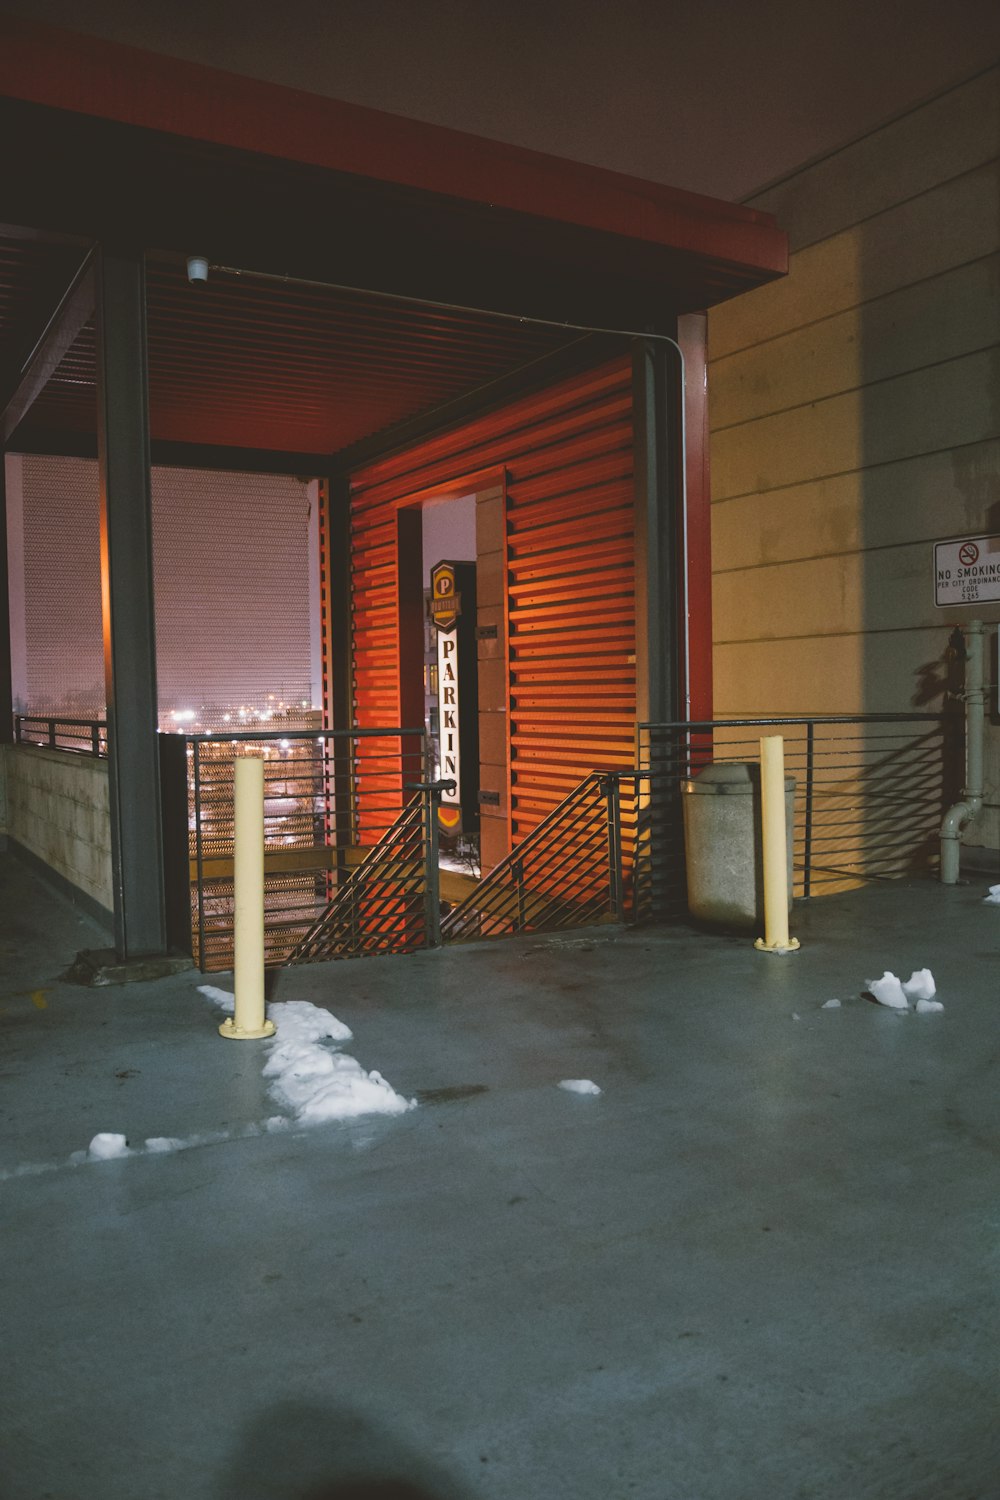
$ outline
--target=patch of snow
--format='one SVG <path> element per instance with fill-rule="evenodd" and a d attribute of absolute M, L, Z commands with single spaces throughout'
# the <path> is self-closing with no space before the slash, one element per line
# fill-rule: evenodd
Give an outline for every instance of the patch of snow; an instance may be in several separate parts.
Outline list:
<path fill-rule="evenodd" d="M 822 1004 L 820 1008 L 827 1009 L 841 1008 L 842 1001 L 838 998 L 832 998 Z"/>
<path fill-rule="evenodd" d="M 235 998 L 232 992 L 228 992 L 211 985 L 198 986 L 198 991 L 229 1014 L 234 1013 L 235 1003 Z"/>
<path fill-rule="evenodd" d="M 337 1051 L 330 1045 L 352 1040 L 353 1034 L 348 1026 L 323 1008 L 306 1001 L 289 1001 L 267 1006 L 267 1016 L 276 1025 L 276 1036 L 266 1044 L 267 1057 L 262 1074 L 272 1080 L 268 1092 L 302 1124 L 310 1125 L 374 1114 L 401 1114 L 416 1106 L 416 1101 L 403 1099 L 377 1071 L 366 1072 L 355 1058 Z M 200 993 L 230 1012 L 233 1008 L 234 995 L 211 986 L 199 986 Z M 273 1118 L 264 1128 L 271 1130 L 282 1128 Z"/>
<path fill-rule="evenodd" d="M 164 1154 L 184 1149 L 187 1143 L 182 1138 L 158 1137 L 145 1139 L 145 1150 L 151 1154 Z"/>
<path fill-rule="evenodd" d="M 902 989 L 909 1001 L 932 1000 L 936 993 L 936 986 L 931 970 L 924 968 L 918 971 L 913 971 L 909 980 L 903 983 Z"/>
<path fill-rule="evenodd" d="M 881 979 L 866 981 L 866 987 L 880 1005 L 899 1010 L 908 1010 L 909 1006 L 901 983 L 898 977 L 889 971 L 885 971 Z"/>
<path fill-rule="evenodd" d="M 272 1065 L 274 1057 L 282 1048 L 291 1044 L 315 1043 L 328 1038 L 336 1042 L 353 1040 L 352 1030 L 328 1011 L 309 1002 L 303 1001 L 288 1001 L 267 1007 L 268 1018 L 275 1022 L 278 1029 L 277 1036 L 270 1046 L 271 1060 L 265 1070 L 265 1074 L 275 1071 Z"/>
<path fill-rule="evenodd" d="M 301 1124 L 315 1124 L 373 1114 L 402 1114 L 416 1105 L 398 1094 L 376 1069 L 367 1073 L 355 1059 L 324 1044 L 351 1040 L 352 1030 L 323 1008 L 304 1001 L 292 1001 L 268 1007 L 268 1016 L 277 1026 L 276 1038 L 267 1046 L 269 1055 L 263 1069 L 264 1076 L 273 1080 L 269 1090 L 278 1103 L 287 1107 Z"/>
<path fill-rule="evenodd" d="M 130 1154 L 126 1139 L 123 1134 L 108 1132 L 101 1132 L 94 1136 L 89 1145 L 87 1155 L 90 1160 L 106 1160 L 126 1156 Z"/>
<path fill-rule="evenodd" d="M 22 1163 L 0 1171 L 0 1181 L 5 1181 L 18 1177 L 29 1175 L 35 1175 L 55 1169 L 58 1164 L 53 1162 L 45 1163 Z M 75 1153 L 81 1159 L 85 1158 L 85 1152 Z"/>
<path fill-rule="evenodd" d="M 917 1013 L 930 1013 L 943 1011 L 944 1007 L 941 1001 L 924 997 L 917 998 L 916 1009 Z"/>
<path fill-rule="evenodd" d="M 270 1091 L 277 1101 L 289 1108 L 300 1123 L 309 1125 L 377 1113 L 394 1115 L 406 1112 L 416 1104 L 397 1094 L 378 1071 L 366 1072 L 353 1057 L 331 1051 L 315 1043 L 285 1044 L 279 1059 L 271 1059 L 265 1067 L 265 1075 L 274 1078 Z"/>
<path fill-rule="evenodd" d="M 599 1095 L 603 1092 L 598 1085 L 589 1079 L 565 1079 L 559 1082 L 558 1087 L 569 1092 L 585 1095 Z"/>
<path fill-rule="evenodd" d="M 1000 904 L 1000 884 L 989 887 L 989 893 L 983 898 L 986 903 Z"/>

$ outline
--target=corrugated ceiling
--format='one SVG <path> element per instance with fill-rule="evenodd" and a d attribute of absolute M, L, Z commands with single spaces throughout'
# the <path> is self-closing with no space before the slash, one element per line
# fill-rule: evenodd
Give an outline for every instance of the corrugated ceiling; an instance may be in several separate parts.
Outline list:
<path fill-rule="evenodd" d="M 149 371 L 151 434 L 155 440 L 328 455 L 406 419 L 431 410 L 574 340 L 574 333 L 474 314 L 439 310 L 368 295 L 214 271 L 206 286 L 190 286 L 182 266 L 151 263 L 148 272 Z M 83 330 L 23 422 L 17 436 L 27 443 L 52 433 L 91 434 L 95 426 L 95 342 L 92 322 Z M 30 270 L 23 254 L 7 256 L 0 241 L 0 310 L 17 301 Z"/>

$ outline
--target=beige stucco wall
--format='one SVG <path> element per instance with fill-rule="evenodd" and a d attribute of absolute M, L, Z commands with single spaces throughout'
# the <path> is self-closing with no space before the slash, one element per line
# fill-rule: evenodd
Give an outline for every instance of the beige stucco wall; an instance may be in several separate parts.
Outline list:
<path fill-rule="evenodd" d="M 1000 605 L 940 610 L 934 605 L 932 543 L 961 535 L 1000 533 L 1000 67 L 996 67 L 753 197 L 752 205 L 774 213 L 791 238 L 789 278 L 712 311 L 709 321 L 716 712 L 721 714 L 939 709 L 947 683 L 946 647 L 952 626 L 969 618 L 1000 620 Z M 1000 728 L 987 734 L 988 807 L 966 841 L 1000 848 Z"/>
<path fill-rule="evenodd" d="M 7 835 L 111 913 L 113 906 L 107 760 L 43 749 L 7 746 L 3 753 L 6 789 L 6 829 Z"/>

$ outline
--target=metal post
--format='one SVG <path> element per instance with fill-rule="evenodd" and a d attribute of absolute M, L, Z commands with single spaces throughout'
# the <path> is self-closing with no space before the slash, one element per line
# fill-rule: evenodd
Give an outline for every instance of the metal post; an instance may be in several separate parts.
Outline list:
<path fill-rule="evenodd" d="M 637 649 L 636 653 L 638 721 L 662 723 L 677 721 L 681 714 L 680 625 L 685 607 L 681 547 L 683 492 L 682 452 L 683 394 L 679 359 L 674 349 L 654 340 L 635 340 L 633 352 L 633 399 Z"/>
<path fill-rule="evenodd" d="M 425 888 L 427 948 L 441 947 L 439 846 L 437 809 L 440 799 L 440 786 L 429 784 L 423 792 L 425 823 Z"/>
<path fill-rule="evenodd" d="M 811 719 L 807 724 L 806 782 L 805 795 L 804 848 L 804 868 L 803 895 L 806 900 L 811 896 L 811 870 L 813 823 L 814 750 L 814 723 Z"/>
<path fill-rule="evenodd" d="M 102 247 L 97 260 L 97 378 L 103 620 L 104 625 L 115 946 L 120 958 L 166 952 L 167 945 L 157 733 L 157 703 L 147 380 L 144 256 L 137 250 Z"/>
<path fill-rule="evenodd" d="M 238 757 L 234 763 L 234 1013 L 219 1026 L 220 1035 L 230 1039 L 258 1039 L 273 1035 L 277 1027 L 265 1016 L 264 895 L 264 763 L 262 755 Z"/>
<path fill-rule="evenodd" d="M 526 925 L 526 909 L 524 887 L 524 872 L 523 861 L 519 858 L 511 862 L 511 874 L 516 884 L 518 912 L 517 919 L 517 931 L 523 931 Z"/>
<path fill-rule="evenodd" d="M 788 920 L 787 841 L 785 798 L 784 744 L 782 735 L 761 737 L 760 750 L 765 936 L 756 940 L 755 947 L 762 951 L 784 954 L 799 948 L 799 941 L 789 936 Z"/>
<path fill-rule="evenodd" d="M 633 474 L 635 512 L 636 648 L 637 719 L 641 722 L 657 724 L 675 723 L 681 716 L 683 688 L 681 677 L 681 626 L 686 610 L 682 542 L 683 494 L 683 383 L 678 353 L 659 340 L 636 340 L 633 347 Z M 667 874 L 682 858 L 679 807 L 670 777 L 650 780 L 648 815 L 651 845 L 650 916 L 663 917 L 670 911 L 670 881 Z M 650 765 L 656 748 L 654 730 L 650 737 Z"/>
<path fill-rule="evenodd" d="M 7 535 L 6 462 L 5 453 L 0 448 L 0 743 L 10 743 L 14 737 L 13 706 L 13 672 L 11 646 L 9 565 Z"/>
<path fill-rule="evenodd" d="M 322 653 L 325 729 L 336 732 L 329 736 L 324 747 L 324 778 L 326 795 L 328 835 L 334 843 L 338 884 L 348 878 L 347 849 L 357 843 L 354 800 L 356 743 L 348 736 L 353 727 L 350 490 L 346 479 L 328 479 L 320 484 L 321 523 L 319 535 L 321 549 L 320 586 L 322 616 Z"/>
<path fill-rule="evenodd" d="M 622 920 L 623 896 L 623 885 L 620 804 L 620 787 L 618 777 L 612 773 L 603 778 L 603 788 L 606 797 L 609 874 L 609 899 L 611 916 L 616 920 Z"/>
<path fill-rule="evenodd" d="M 205 941 L 204 863 L 199 743 L 196 738 L 193 743 L 193 771 L 197 893 L 199 946 L 198 951 L 199 966 L 204 973 L 206 966 Z"/>

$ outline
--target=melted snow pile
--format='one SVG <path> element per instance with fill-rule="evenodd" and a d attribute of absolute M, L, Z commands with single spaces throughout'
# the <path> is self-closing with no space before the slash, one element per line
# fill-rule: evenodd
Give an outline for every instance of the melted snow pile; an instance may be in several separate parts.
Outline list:
<path fill-rule="evenodd" d="M 867 989 L 880 1005 L 902 1011 L 908 1011 L 912 1001 L 918 1014 L 943 1011 L 944 1005 L 935 999 L 936 985 L 930 969 L 924 968 L 912 972 L 909 981 L 902 982 L 892 971 L 885 971 L 881 979 L 867 981 Z"/>
<path fill-rule="evenodd" d="M 351 1030 L 328 1012 L 308 1002 L 294 1001 L 267 1008 L 277 1027 L 276 1037 L 269 1045 L 269 1056 L 262 1072 L 271 1080 L 270 1091 L 277 1102 L 289 1109 L 303 1123 L 311 1124 L 374 1113 L 401 1114 L 415 1105 L 395 1092 L 378 1071 L 366 1072 L 355 1059 L 325 1044 L 351 1040 Z"/>
<path fill-rule="evenodd" d="M 336 1044 L 353 1039 L 349 1028 L 326 1010 L 305 1001 L 290 1001 L 268 1006 L 267 1017 L 276 1024 L 276 1036 L 265 1044 L 268 1056 L 263 1069 L 272 1097 L 301 1123 L 309 1125 L 377 1113 L 395 1115 L 415 1107 L 416 1100 L 406 1100 L 393 1089 L 377 1070 L 366 1072 L 356 1059 L 337 1050 Z M 233 1007 L 233 995 L 212 986 L 201 986 L 199 991 L 231 1013 Z"/>

